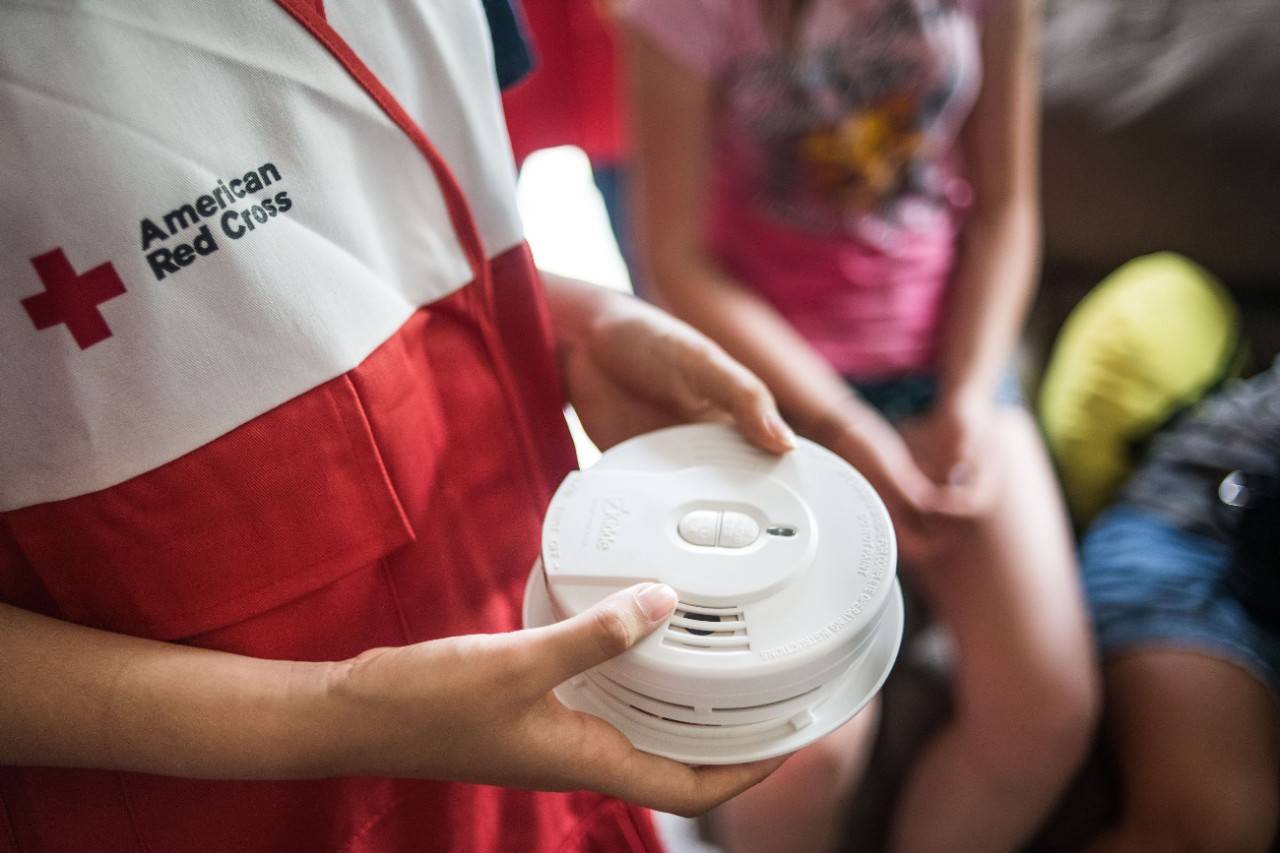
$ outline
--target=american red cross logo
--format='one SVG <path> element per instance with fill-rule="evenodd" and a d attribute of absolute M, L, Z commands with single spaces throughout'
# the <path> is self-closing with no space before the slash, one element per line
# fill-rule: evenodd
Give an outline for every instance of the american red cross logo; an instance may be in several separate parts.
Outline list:
<path fill-rule="evenodd" d="M 100 304 L 125 293 L 127 289 L 109 261 L 81 274 L 77 274 L 61 248 L 30 259 L 46 290 L 41 293 L 21 299 L 21 303 L 38 331 L 64 323 L 82 350 L 113 336 L 98 307 Z"/>

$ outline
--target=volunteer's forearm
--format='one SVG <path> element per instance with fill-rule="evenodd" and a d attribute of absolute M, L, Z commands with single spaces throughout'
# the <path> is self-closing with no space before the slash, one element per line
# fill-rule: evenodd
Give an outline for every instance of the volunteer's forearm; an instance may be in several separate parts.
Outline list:
<path fill-rule="evenodd" d="M 320 712 L 327 683 L 328 665 L 264 660 L 90 629 L 0 604 L 0 764 L 114 769 L 199 778 L 291 778 L 327 774 L 327 750 L 318 747 L 333 741 Z"/>
<path fill-rule="evenodd" d="M 539 274 L 545 291 L 557 346 L 561 349 L 573 345 L 590 333 L 592 325 L 605 319 L 610 299 L 614 293 L 598 285 L 539 269 Z"/>
<path fill-rule="evenodd" d="M 742 333 L 743 326 L 780 339 L 784 335 L 791 339 L 779 342 L 779 348 L 797 347 L 802 351 L 792 354 L 798 358 L 815 360 L 812 371 L 832 372 L 772 309 L 760 303 L 758 299 L 722 277 L 710 265 L 691 262 L 671 264 L 672 274 L 663 276 L 666 286 L 659 289 L 667 312 L 684 320 L 717 342 L 734 341 L 734 346 L 725 348 L 731 355 L 762 350 L 755 362 L 777 368 L 774 375 L 781 375 L 785 360 L 771 357 L 768 348 L 755 346 L 751 335 Z M 619 294 L 583 281 L 540 270 L 546 291 L 558 348 L 569 347 L 608 327 L 614 317 Z M 694 294 L 694 299 L 684 299 L 680 294 Z M 739 358 L 750 369 L 755 364 Z M 757 372 L 770 385 L 769 377 Z"/>
<path fill-rule="evenodd" d="M 938 362 L 943 396 L 977 395 L 989 398 L 1015 351 L 1034 289 L 1034 279 L 1038 253 L 1038 220 L 1033 203 L 1008 204 L 997 210 L 976 215 L 966 226 L 961 262 L 949 294 Z"/>

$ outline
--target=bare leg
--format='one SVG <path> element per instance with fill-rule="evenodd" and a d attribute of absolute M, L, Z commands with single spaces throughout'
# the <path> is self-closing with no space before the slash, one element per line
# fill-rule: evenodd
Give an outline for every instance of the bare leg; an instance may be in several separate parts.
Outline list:
<path fill-rule="evenodd" d="M 1107 720 L 1119 757 L 1125 793 L 1122 823 L 1092 846 L 1091 853 L 1242 853 L 1267 851 L 1275 835 L 1280 794 L 1280 706 L 1266 688 L 1243 670 L 1221 660 L 1196 653 L 1152 649 L 1136 651 L 1108 663 L 1105 670 L 1108 703 Z"/>
<path fill-rule="evenodd" d="M 833 848 L 847 810 L 848 799 L 866 764 L 878 725 L 879 703 L 878 698 L 842 728 L 797 753 L 768 779 L 719 807 L 711 815 L 715 841 L 729 853 L 821 853 Z"/>
<path fill-rule="evenodd" d="M 945 540 L 932 564 L 913 572 L 934 613 L 956 638 L 958 662 L 955 716 L 929 745 L 909 778 L 895 819 L 892 848 L 901 853 L 984 853 L 1014 849 L 1038 827 L 1082 759 L 1092 735 L 1098 700 L 1097 678 L 1073 548 L 1058 490 L 1034 425 L 1026 412 L 1007 408 L 999 413 L 997 446 L 1004 453 L 1001 491 L 990 513 L 942 532 Z"/>

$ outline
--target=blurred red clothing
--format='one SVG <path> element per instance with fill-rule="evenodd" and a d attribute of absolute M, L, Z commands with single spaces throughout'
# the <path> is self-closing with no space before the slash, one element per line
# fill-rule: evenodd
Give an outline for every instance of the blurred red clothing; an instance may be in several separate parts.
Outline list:
<path fill-rule="evenodd" d="M 617 163 L 624 157 L 626 145 L 616 58 L 616 40 L 603 4 L 589 0 L 522 0 L 535 55 L 535 70 L 523 81 L 504 93 L 504 104 L 514 152 L 518 163 L 538 149 L 562 145 L 574 145 L 584 150 L 594 165 Z"/>

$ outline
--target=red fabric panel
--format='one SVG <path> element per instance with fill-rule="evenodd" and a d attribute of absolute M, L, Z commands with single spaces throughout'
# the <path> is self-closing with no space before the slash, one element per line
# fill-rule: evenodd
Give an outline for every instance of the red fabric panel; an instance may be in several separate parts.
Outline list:
<path fill-rule="evenodd" d="M 142 850 L 118 773 L 69 771 L 40 768 L 16 768 L 0 767 L 0 798 L 8 815 L 17 851 L 45 853 L 78 853 L 89 849 L 97 853 L 137 853 Z M 76 826 L 92 828 L 81 835 L 73 830 Z M 0 850 L 4 850 L 5 836 L 0 832 Z"/>
<path fill-rule="evenodd" d="M 367 408 L 394 485 L 418 534 L 417 541 L 387 558 L 393 582 L 403 600 L 433 604 L 406 608 L 404 620 L 415 640 L 479 630 L 512 630 L 520 627 L 520 607 L 526 575 L 538 552 L 542 517 L 552 489 L 574 465 L 573 449 L 563 420 L 561 396 L 547 331 L 536 322 L 546 312 L 524 246 L 493 261 L 494 279 L 504 310 L 523 313 L 506 335 L 521 397 L 508 401 L 502 384 L 492 372 L 474 369 L 490 360 L 483 334 L 461 318 L 476 307 L 461 293 L 430 306 L 430 321 L 421 334 L 402 334 L 377 352 L 351 376 Z M 445 422 L 437 472 L 429 482 L 419 474 L 423 452 L 406 438 L 418 430 L 414 419 L 425 409 L 414 390 L 408 400 L 400 388 L 416 389 L 427 386 L 428 378 L 440 400 L 433 408 Z M 520 430 L 539 437 L 538 484 L 529 483 L 521 458 Z M 421 571 L 424 565 L 449 566 L 449 574 Z M 405 384 L 399 376 L 414 377 Z"/>
<path fill-rule="evenodd" d="M 279 605 L 376 559 L 411 540 L 413 534 L 390 484 L 361 406 L 350 380 L 344 376 L 325 384 L 165 466 L 111 488 L 72 499 L 33 506 L 9 513 L 6 522 L 66 620 L 160 640 L 175 639 L 213 629 Z"/>
<path fill-rule="evenodd" d="M 20 549 L 4 518 L 0 516 L 0 602 L 41 613 L 51 614 L 56 612 L 56 608 L 46 589 Z"/>
<path fill-rule="evenodd" d="M 345 848 L 356 853 L 383 853 L 387 851 L 505 851 L 537 853 L 658 853 L 663 849 L 648 811 L 588 792 L 531 795 L 525 803 L 504 789 L 481 786 L 468 790 L 463 786 L 443 786 L 452 794 L 466 794 L 470 813 L 485 818 L 473 824 L 432 820 L 424 831 L 421 816 L 412 812 L 419 805 L 410 798 L 399 802 L 393 810 L 368 826 L 364 833 Z M 528 825 L 537 828 L 531 833 L 521 832 Z M 529 802 L 537 801 L 537 809 L 528 809 Z M 458 807 L 463 803 L 454 801 L 449 806 Z"/>
<path fill-rule="evenodd" d="M 17 841 L 8 818 L 3 791 L 3 783 L 0 779 L 0 853 L 18 853 Z"/>
<path fill-rule="evenodd" d="M 529 247 L 525 243 L 494 259 L 491 264 L 495 295 L 493 321 L 514 375 L 515 384 L 522 394 L 532 434 L 539 437 L 538 449 L 547 487 L 547 501 L 567 472 L 577 467 L 576 452 L 564 422 L 565 396 L 561 383 L 558 360 L 548 357 L 555 349 L 551 318 Z M 537 281 L 535 286 L 522 285 L 523 281 Z"/>
<path fill-rule="evenodd" d="M 589 820 L 583 820 L 561 846 L 560 850 L 614 851 L 612 850 L 641 851 L 654 849 L 659 844 L 650 813 L 617 800 L 608 799 L 599 802 Z"/>
<path fill-rule="evenodd" d="M 620 162 L 626 155 L 625 111 L 619 79 L 616 39 L 609 22 L 600 15 L 598 0 L 522 0 L 535 50 L 535 70 L 524 80 L 504 94 L 504 107 L 517 163 L 538 149 L 562 145 L 576 145 L 584 150 L 593 163 L 608 164 Z"/>

